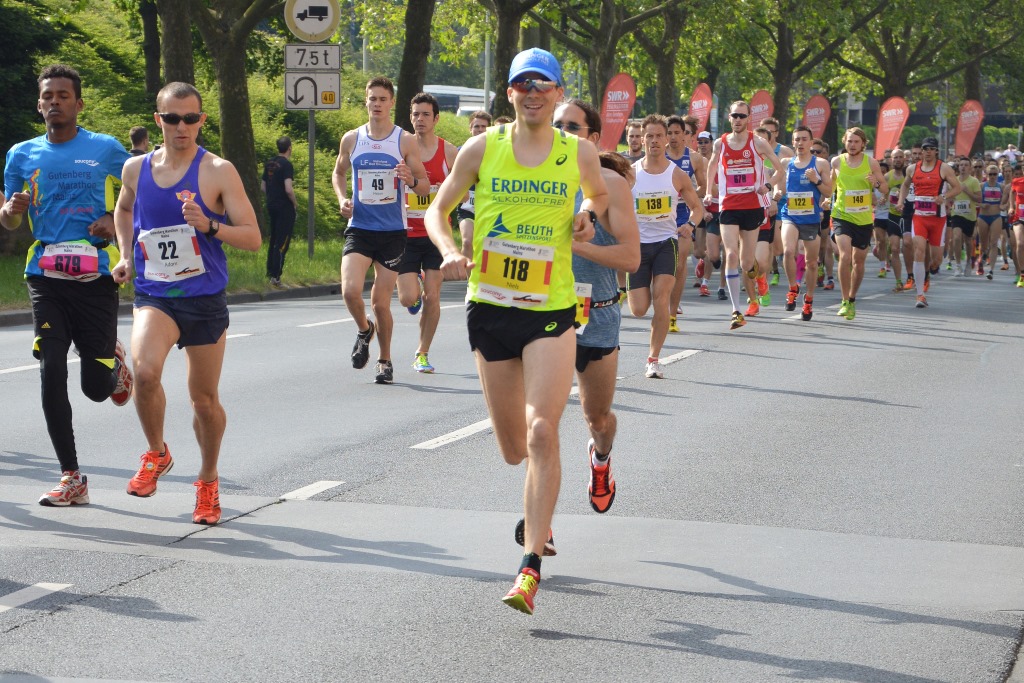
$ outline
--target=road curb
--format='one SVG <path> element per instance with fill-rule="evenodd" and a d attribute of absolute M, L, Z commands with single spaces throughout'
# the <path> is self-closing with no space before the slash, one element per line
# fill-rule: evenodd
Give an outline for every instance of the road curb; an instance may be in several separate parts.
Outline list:
<path fill-rule="evenodd" d="M 229 305 L 275 301 L 340 295 L 340 283 L 331 283 L 306 286 L 300 286 L 269 290 L 264 292 L 240 292 L 227 295 Z M 10 311 L 0 311 L 0 327 L 6 327 L 32 324 L 32 313 L 30 309 Z M 118 317 L 130 317 L 132 313 L 133 302 L 122 301 L 119 305 L 118 312 Z M 367 280 L 364 285 L 364 292 L 369 291 L 372 285 L 372 280 Z"/>

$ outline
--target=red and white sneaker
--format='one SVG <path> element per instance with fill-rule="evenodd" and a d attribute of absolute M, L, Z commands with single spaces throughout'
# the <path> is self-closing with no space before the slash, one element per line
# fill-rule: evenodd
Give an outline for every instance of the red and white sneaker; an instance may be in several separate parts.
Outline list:
<path fill-rule="evenodd" d="M 77 471 L 64 471 L 61 479 L 57 486 L 39 499 L 38 504 L 45 506 L 54 506 L 59 507 L 89 504 L 90 500 L 88 494 L 87 477 Z"/>
<path fill-rule="evenodd" d="M 126 351 L 124 346 L 120 340 L 116 340 L 114 355 L 115 355 L 115 366 L 116 382 L 115 387 L 110 397 L 112 402 L 118 406 L 124 406 L 131 399 L 134 381 L 132 372 L 126 360 Z"/>
<path fill-rule="evenodd" d="M 702 297 L 710 297 L 710 291 L 708 285 L 703 282 L 700 286 L 699 295 Z"/>

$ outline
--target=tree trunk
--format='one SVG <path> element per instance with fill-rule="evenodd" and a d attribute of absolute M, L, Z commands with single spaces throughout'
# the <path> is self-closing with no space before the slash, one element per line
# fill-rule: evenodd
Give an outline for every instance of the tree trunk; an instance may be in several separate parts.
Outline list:
<path fill-rule="evenodd" d="M 245 59 L 245 39 L 241 38 L 240 45 L 231 40 L 233 33 L 225 32 L 214 39 L 206 38 L 213 58 L 216 76 L 219 85 L 218 100 L 221 125 L 221 156 L 232 162 L 238 172 L 258 218 L 262 221 L 262 194 L 258 175 L 248 89 Z"/>
<path fill-rule="evenodd" d="M 161 52 L 158 15 L 155 0 L 140 0 L 139 12 L 143 29 L 143 42 L 142 46 L 145 64 L 145 87 L 148 94 L 155 96 L 162 86 L 160 74 L 160 60 Z"/>
<path fill-rule="evenodd" d="M 776 53 L 775 67 L 773 71 L 774 88 L 773 99 L 773 117 L 780 121 L 779 142 L 788 139 L 786 135 L 790 121 L 789 100 L 792 86 L 794 61 L 794 44 L 795 38 L 793 30 L 783 22 L 778 23 L 778 47 Z"/>
<path fill-rule="evenodd" d="M 495 97 L 493 115 L 497 117 L 504 115 L 514 117 L 515 112 L 506 95 L 508 87 L 508 74 L 512 59 L 517 53 L 519 45 L 520 24 L 525 11 L 521 10 L 518 2 L 506 0 L 498 0 L 494 3 L 497 26 L 494 53 L 494 69 Z"/>
<path fill-rule="evenodd" d="M 162 38 L 160 45 L 165 83 L 178 81 L 195 84 L 194 70 L 192 36 L 189 4 L 173 0 L 155 0 L 162 27 Z"/>
<path fill-rule="evenodd" d="M 676 103 L 675 70 L 675 51 L 664 51 L 655 61 L 657 82 L 656 87 L 656 111 L 667 116 L 675 112 Z"/>
<path fill-rule="evenodd" d="M 431 47 L 431 36 L 430 29 L 435 8 L 435 0 L 408 0 L 405 16 L 406 37 L 397 85 L 398 98 L 394 110 L 394 122 L 413 133 L 410 117 L 411 109 L 410 99 L 423 90 L 427 64 Z"/>

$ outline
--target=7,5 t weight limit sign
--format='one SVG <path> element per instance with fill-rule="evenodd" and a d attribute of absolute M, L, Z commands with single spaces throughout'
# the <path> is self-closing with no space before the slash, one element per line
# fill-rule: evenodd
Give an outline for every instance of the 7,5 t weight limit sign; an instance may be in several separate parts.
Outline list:
<path fill-rule="evenodd" d="M 337 44 L 319 43 L 321 44 L 286 44 L 285 49 L 285 70 L 317 70 L 340 71 L 341 61 L 341 46 Z"/>

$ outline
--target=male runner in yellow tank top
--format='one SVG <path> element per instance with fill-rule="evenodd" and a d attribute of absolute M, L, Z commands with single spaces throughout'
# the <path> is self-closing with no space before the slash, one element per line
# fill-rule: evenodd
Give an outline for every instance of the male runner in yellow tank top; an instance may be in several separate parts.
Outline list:
<path fill-rule="evenodd" d="M 571 386 L 574 367 L 576 298 L 571 266 L 571 240 L 588 241 L 593 237 L 593 217 L 607 208 L 607 195 L 596 148 L 587 140 L 565 135 L 551 126 L 554 109 L 564 94 L 560 66 L 551 53 L 535 48 L 517 54 L 511 64 L 507 95 L 517 114 L 513 123 L 495 126 L 467 142 L 425 216 L 426 230 L 444 257 L 441 269 L 446 279 L 469 279 L 467 317 L 470 340 L 499 448 L 506 462 L 515 465 L 526 460 L 524 556 L 515 584 L 502 601 L 530 615 L 559 490 L 561 474 L 558 426 Z M 472 261 L 456 248 L 446 217 L 474 183 L 476 215 Z M 576 188 L 582 188 L 584 199 L 579 211 L 575 211 Z"/>

